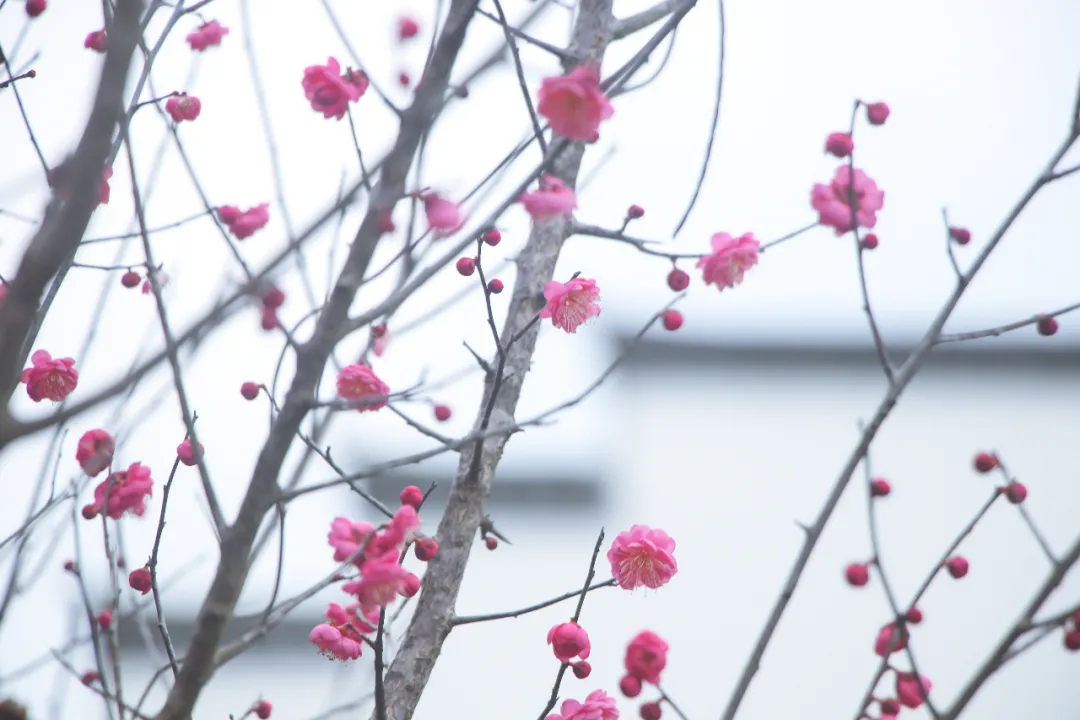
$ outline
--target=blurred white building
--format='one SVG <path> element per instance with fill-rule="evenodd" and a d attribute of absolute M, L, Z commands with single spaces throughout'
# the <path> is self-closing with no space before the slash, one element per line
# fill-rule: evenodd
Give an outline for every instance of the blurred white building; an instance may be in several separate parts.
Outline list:
<path fill-rule="evenodd" d="M 692 719 L 718 715 L 803 540 L 796 522 L 811 522 L 858 437 L 857 421 L 871 415 L 885 390 L 875 354 L 869 345 L 818 342 L 814 344 L 728 338 L 723 344 L 680 341 L 679 335 L 654 335 L 637 346 L 611 381 L 559 424 L 518 435 L 509 445 L 487 508 L 512 543 L 489 553 L 478 542 L 459 604 L 461 614 L 516 609 L 581 585 L 596 534 L 603 526 L 609 539 L 635 522 L 667 528 L 676 539 L 680 572 L 669 585 L 655 592 L 598 591 L 587 599 L 582 620 L 593 641 L 593 675 L 583 682 L 568 675 L 561 696 L 579 697 L 598 687 L 616 693 L 624 643 L 643 628 L 659 632 L 672 645 L 664 686 Z M 937 351 L 883 428 L 871 454 L 874 472 L 890 479 L 894 493 L 878 503 L 885 569 L 904 603 L 993 488 L 993 477 L 977 475 L 970 466 L 975 451 L 994 448 L 1031 491 L 1026 506 L 1058 553 L 1076 539 L 1080 491 L 1074 472 L 1080 464 L 1080 346 L 1032 337 L 983 341 Z M 842 566 L 869 557 L 865 489 L 860 471 L 845 495 L 774 638 L 740 716 L 752 719 L 792 715 L 813 719 L 852 715 L 874 670 L 873 637 L 890 613 L 876 580 L 859 592 L 844 585 Z M 1048 572 L 1048 563 L 1014 507 L 1001 501 L 961 548 L 973 568 L 962 582 L 940 577 L 921 604 L 927 618 L 914 632 L 913 646 L 939 708 L 947 705 Z M 417 718 L 534 717 L 542 709 L 558 666 L 544 642 L 547 629 L 573 612 L 571 602 L 524 617 L 462 627 L 452 633 Z M 324 591 L 248 653 L 220 670 L 200 699 L 196 719 L 239 715 L 259 695 L 273 702 L 276 718 L 365 717 L 367 709 L 327 710 L 368 699 L 372 689 L 370 653 L 345 666 L 321 658 L 305 638 L 328 602 L 343 599 L 338 591 Z M 972 717 L 1070 717 L 1080 708 L 1073 692 L 1076 656 L 1065 653 L 1056 633 L 994 678 L 969 708 Z M 283 599 L 334 569 L 324 535 L 334 514 L 376 519 L 356 495 L 342 493 L 304 502 L 288 513 Z M 164 657 L 151 622 L 139 633 L 129 624 L 124 638 L 125 690 L 130 697 Z M 373 493 L 390 504 L 404 484 L 440 484 L 431 501 L 439 505 L 455 464 L 449 458 L 368 483 Z M 190 635 L 198 595 L 178 590 L 165 593 L 170 636 L 181 649 Z M 272 592 L 276 547 L 272 542 L 251 582 L 242 613 L 260 611 Z M 364 446 L 388 448 L 386 454 L 347 455 L 340 436 L 338 460 L 354 468 L 424 441 L 391 432 Z M 68 681 L 67 702 L 55 717 L 104 717 L 99 702 Z M 1073 577 L 1051 606 L 1075 604 L 1080 586 Z M 163 563 L 176 567 L 190 538 L 163 552 Z M 0 691 L 46 688 L 39 676 Z M 9 650 L 0 666 L 0 678 L 16 663 Z M 607 354 L 614 358 L 624 340 L 612 338 Z M 250 625 L 250 620 L 233 623 L 230 638 Z M 396 641 L 406 624 L 402 617 L 390 635 Z M 626 716 L 637 714 L 632 701 L 621 702 Z M 160 701 L 161 690 L 151 693 L 148 709 Z M 610 576 L 601 556 L 598 578 Z M 553 370 L 541 359 L 536 373 Z"/>

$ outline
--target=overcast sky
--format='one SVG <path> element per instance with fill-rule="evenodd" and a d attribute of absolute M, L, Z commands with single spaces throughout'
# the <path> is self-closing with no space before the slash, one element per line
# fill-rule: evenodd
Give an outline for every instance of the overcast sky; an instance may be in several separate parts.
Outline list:
<path fill-rule="evenodd" d="M 884 127 L 856 126 L 856 161 L 886 193 L 876 230 L 882 245 L 866 257 L 871 294 L 886 340 L 909 342 L 918 336 L 953 286 L 940 210 L 972 231 L 972 243 L 956 252 L 962 266 L 974 256 L 1065 136 L 1080 74 L 1080 5 L 1072 0 L 1042 0 L 1022 6 L 1003 0 L 868 2 L 861 0 L 729 0 L 723 104 L 713 163 L 698 204 L 674 245 L 684 252 L 704 252 L 714 231 L 754 232 L 763 242 L 813 222 L 809 188 L 831 178 L 839 161 L 822 154 L 826 134 L 847 128 L 854 98 L 888 102 L 893 112 Z M 614 101 L 615 113 L 586 159 L 586 175 L 607 157 L 580 197 L 579 220 L 615 229 L 631 202 L 644 206 L 647 216 L 630 227 L 637 236 L 668 242 L 693 188 L 707 138 L 717 63 L 716 6 L 703 1 L 679 32 L 671 60 L 656 83 Z M 246 60 L 239 2 L 216 0 L 205 13 L 233 29 L 219 48 L 194 56 L 182 39 L 198 22 L 183 20 L 160 55 L 153 77 L 158 95 L 184 89 L 203 100 L 200 119 L 180 127 L 181 139 L 212 205 L 271 203 L 269 225 L 241 246 L 254 269 L 282 248 L 286 236 Z M 720 343 L 756 338 L 833 342 L 867 338 L 851 242 L 820 228 L 768 253 L 735 292 L 705 288 L 694 269 L 680 337 Z M 351 63 L 319 4 L 261 0 L 254 11 L 253 40 L 276 135 L 290 217 L 298 229 L 332 203 L 340 183 L 357 179 L 358 168 L 347 121 L 326 120 L 311 110 L 299 86 L 304 67 L 333 57 Z M 961 330 L 1001 324 L 1078 301 L 1080 175 L 1045 190 L 1018 222 L 968 293 L 949 329 Z M 606 240 L 578 237 L 568 241 L 557 275 L 596 277 L 604 294 L 603 315 L 572 338 L 545 332 L 537 360 L 545 369 L 528 403 L 537 412 L 588 383 L 603 366 L 612 334 L 634 331 L 672 296 L 663 280 L 671 265 Z M 37 138 L 51 166 L 73 147 L 95 86 L 100 57 L 81 47 L 86 33 L 102 25 L 97 4 L 54 1 L 32 27 L 16 61 L 38 52 L 36 79 L 18 85 Z M 462 197 L 529 129 L 514 75 L 503 68 L 471 87 L 469 101 L 450 108 L 431 138 L 425 183 L 454 199 Z M 490 340 L 478 292 L 421 330 L 397 337 L 376 368 L 395 390 L 469 366 L 462 339 L 486 353 Z M 157 237 L 155 250 L 173 279 L 167 295 L 175 326 L 184 327 L 240 276 L 212 223 L 204 219 Z M 433 2 L 334 4 L 363 65 L 399 104 L 409 97 L 395 82 L 402 69 L 418 76 L 426 45 L 397 48 L 392 31 L 398 12 L 414 12 L 428 39 Z M 281 344 L 258 328 L 258 310 L 252 307 L 190 369 L 194 405 L 209 409 L 247 380 L 270 381 Z M 118 289 L 99 332 L 97 355 L 80 361 L 80 391 L 88 392 L 126 369 L 133 356 L 159 344 L 152 298 Z M 38 218 L 48 195 L 43 175 L 10 91 L 0 92 L 0 209 Z M 76 354 L 91 318 L 87 295 L 100 291 L 100 273 L 75 270 L 37 344 L 58 356 Z M 170 147 L 147 209 L 150 226 L 168 224 L 203 209 L 174 148 Z M 145 457 L 164 468 L 182 431 L 171 401 L 133 436 L 126 462 Z M 355 108 L 358 136 L 369 164 L 393 141 L 394 119 L 370 91 Z M 132 212 L 124 160 L 117 163 L 111 204 L 96 211 L 89 236 L 128 231 Z M 448 268 L 402 309 L 391 330 L 423 315 L 471 283 Z M 149 107 L 132 124 L 137 164 L 145 182 L 164 124 Z M 0 214 L 0 273 L 11 275 L 30 234 L 27 224 Z M 214 460 L 223 475 L 246 477 L 264 428 L 262 415 L 248 437 L 233 438 L 231 457 Z M 522 446 L 526 457 L 539 457 L 550 438 L 579 437 L 596 417 L 584 408 Z M 512 257 L 524 240 L 529 218 L 516 206 L 499 223 L 505 242 L 485 255 L 493 264 Z M 502 40 L 500 28 L 478 17 L 459 65 L 469 69 Z M 42 445 L 25 444 L 0 458 L 3 477 L 35 470 Z M 451 427 L 464 431 L 475 403 L 476 381 L 437 395 L 461 410 Z M 311 265 L 317 294 L 324 292 L 333 237 L 326 232 L 312 244 Z M 524 72 L 533 91 L 558 64 L 539 50 L 523 48 Z M 9 53 L 23 23 L 21 4 L 9 0 L 0 12 L 0 41 Z M 286 322 L 295 322 L 308 311 L 296 274 L 283 280 Z M 556 8 L 536 33 L 551 43 L 564 43 L 570 14 Z M 1080 338 L 1067 317 L 1057 338 L 1044 340 L 1028 329 L 1015 342 L 1070 343 Z M 645 34 L 610 49 L 608 73 L 635 51 Z M 202 421 L 210 434 L 235 430 L 236 417 L 208 413 Z M 87 262 L 112 262 L 113 246 L 100 245 L 86 255 Z M 518 0 L 503 3 L 511 17 L 520 17 L 531 4 Z M 520 178 L 539 157 L 535 148 L 511 174 Z M 221 491 L 228 508 L 241 497 L 239 483 Z M 158 401 L 152 387 L 135 395 L 132 406 Z M 388 285 L 374 282 L 361 301 L 380 299 Z M 349 340 L 339 356 L 347 361 L 367 338 Z M 24 415 L 43 411 L 21 396 L 14 405 Z M 647 4 L 617 0 L 616 13 L 627 14 Z M 397 249 L 386 245 L 377 256 L 378 267 Z M 345 240 L 358 220 L 355 210 L 345 222 Z"/>

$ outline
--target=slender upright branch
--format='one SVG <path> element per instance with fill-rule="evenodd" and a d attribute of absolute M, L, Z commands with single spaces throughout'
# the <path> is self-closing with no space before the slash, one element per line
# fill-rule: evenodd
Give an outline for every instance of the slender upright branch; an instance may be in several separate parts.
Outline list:
<path fill-rule="evenodd" d="M 4 426 L 11 421 L 6 406 L 18 381 L 24 341 L 32 327 L 45 286 L 68 256 L 78 247 L 97 203 L 97 190 L 112 138 L 123 113 L 123 93 L 132 57 L 139 35 L 139 19 L 143 4 L 140 0 L 118 0 L 110 42 L 90 116 L 73 157 L 68 165 L 65 180 L 54 195 L 46 211 L 46 217 L 23 255 L 17 273 L 8 286 L 5 302 L 0 305 L 0 401 L 5 405 L 0 412 L 0 448 L 5 442 Z"/>
<path fill-rule="evenodd" d="M 504 435 L 481 441 L 463 449 L 456 476 L 437 535 L 440 552 L 429 564 L 413 618 L 386 678 L 388 718 L 411 718 L 453 624 L 454 607 L 471 550 L 484 517 L 484 505 L 508 436 Z M 517 341 L 510 343 L 505 355 L 505 372 L 498 371 L 486 380 L 477 427 L 482 429 L 493 416 L 512 424 L 522 387 L 538 338 L 539 326 L 533 321 L 545 304 L 542 287 L 552 279 L 560 250 L 571 230 L 569 219 L 557 218 L 535 222 L 524 250 L 519 254 L 517 278 L 501 337 L 514 339 L 522 328 L 529 328 Z M 581 0 L 568 54 L 577 63 L 599 65 L 604 57 L 613 0 Z M 564 181 L 569 187 L 575 187 L 585 145 L 571 142 L 564 151 L 550 160 L 549 172 Z"/>

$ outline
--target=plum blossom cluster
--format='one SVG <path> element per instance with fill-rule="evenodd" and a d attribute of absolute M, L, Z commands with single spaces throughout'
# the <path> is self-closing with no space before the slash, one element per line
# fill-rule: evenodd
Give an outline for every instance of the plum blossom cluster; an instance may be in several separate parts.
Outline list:
<path fill-rule="evenodd" d="M 266 225 L 269 220 L 269 203 L 263 203 L 243 211 L 234 206 L 228 205 L 217 208 L 217 214 L 219 219 L 238 240 L 243 240 L 251 236 Z"/>
<path fill-rule="evenodd" d="M 553 713 L 546 716 L 545 720 L 618 720 L 619 716 L 615 699 L 607 694 L 602 690 L 595 690 L 589 694 L 583 702 L 571 699 L 565 700 L 562 704 L 559 713 Z"/>
<path fill-rule="evenodd" d="M 342 585 L 342 590 L 353 597 L 353 601 L 344 607 L 332 602 L 326 613 L 327 622 L 316 626 L 309 635 L 309 640 L 327 657 L 344 661 L 359 658 L 367 635 L 377 631 L 381 611 L 398 597 L 411 597 L 419 591 L 421 582 L 417 576 L 403 567 L 404 550 L 412 543 L 417 559 L 426 562 L 437 555 L 438 545 L 434 539 L 417 536 L 420 522 L 417 510 L 424 498 L 417 487 L 411 486 L 402 492 L 402 505 L 385 528 L 378 528 L 371 524 L 338 517 L 332 521 L 327 543 L 334 549 L 334 562 L 351 564 L 360 574 Z"/>
<path fill-rule="evenodd" d="M 884 193 L 864 171 L 855 167 L 849 160 L 848 164 L 839 166 L 828 184 L 819 183 L 814 185 L 811 192 L 811 205 L 818 214 L 819 223 L 834 229 L 837 236 L 841 236 L 860 227 L 872 228 L 876 225 L 877 213 L 884 207 Z M 826 138 L 825 151 L 838 158 L 850 158 L 854 150 L 853 131 L 832 133 Z M 873 125 L 883 125 L 890 113 L 888 105 L 882 102 L 870 103 L 859 103 L 866 107 L 867 120 Z M 872 240 L 861 244 L 864 249 L 872 249 L 878 245 L 876 234 Z"/>
<path fill-rule="evenodd" d="M 643 585 L 655 589 L 667 583 L 678 569 L 673 553 L 676 544 L 664 531 L 637 525 L 615 537 L 607 554 L 615 584 L 630 591 Z M 627 646 L 625 661 L 626 674 L 620 682 L 620 689 L 626 697 L 637 697 L 641 692 L 643 682 L 658 685 L 667 660 L 668 644 L 652 631 L 643 631 L 633 638 Z M 554 626 L 547 633 L 547 643 L 558 661 L 570 667 L 577 678 L 584 679 L 590 676 L 592 668 L 587 661 L 592 651 L 590 637 L 575 617 Z M 593 720 L 619 717 L 613 699 L 599 690 L 589 694 L 584 703 L 572 700 L 564 702 L 559 713 L 550 714 L 546 720 Z M 648 702 L 641 707 L 642 717 L 660 718 L 659 702 Z"/>

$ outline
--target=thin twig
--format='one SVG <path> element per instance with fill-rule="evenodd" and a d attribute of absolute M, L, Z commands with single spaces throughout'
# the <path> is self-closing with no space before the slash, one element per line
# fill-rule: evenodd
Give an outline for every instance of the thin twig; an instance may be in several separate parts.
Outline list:
<path fill-rule="evenodd" d="M 589 568 L 583 588 L 578 591 L 578 600 L 574 615 L 571 619 L 572 623 L 577 624 L 580 618 L 585 598 L 591 586 L 595 573 L 595 567 L 605 535 L 605 531 L 601 529 L 597 538 L 590 560 Z M 560 686 L 569 665 L 568 663 L 561 663 L 547 703 L 539 716 L 539 720 L 544 720 L 554 707 L 558 699 Z"/>

